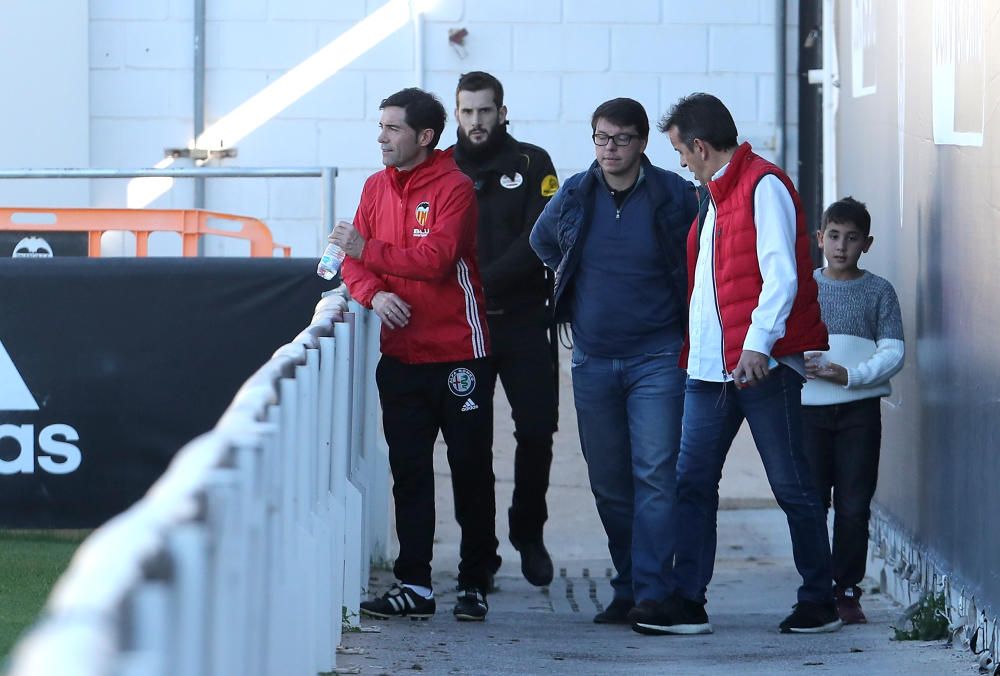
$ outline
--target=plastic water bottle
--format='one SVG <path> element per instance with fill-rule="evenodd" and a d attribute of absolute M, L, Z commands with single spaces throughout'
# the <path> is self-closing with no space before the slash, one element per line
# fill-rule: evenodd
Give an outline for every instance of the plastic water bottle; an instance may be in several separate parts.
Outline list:
<path fill-rule="evenodd" d="M 317 275 L 324 279 L 328 280 L 332 279 L 336 276 L 340 269 L 342 262 L 345 257 L 345 253 L 339 245 L 331 242 L 327 246 L 319 262 L 317 269 Z"/>

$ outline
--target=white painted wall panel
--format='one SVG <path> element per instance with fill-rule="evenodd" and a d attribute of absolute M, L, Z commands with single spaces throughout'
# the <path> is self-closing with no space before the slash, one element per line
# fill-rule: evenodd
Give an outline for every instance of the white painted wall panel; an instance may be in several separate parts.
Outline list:
<path fill-rule="evenodd" d="M 513 27 L 514 71 L 605 72 L 609 65 L 609 29 L 603 26 L 565 26 L 555 29 L 551 26 L 531 24 Z"/>
<path fill-rule="evenodd" d="M 659 23 L 661 14 L 661 0 L 630 0 L 627 4 L 615 5 L 599 0 L 564 0 L 564 15 L 567 22 L 572 23 L 582 22 L 587 23 L 598 23 L 604 25 L 623 23 Z"/>
<path fill-rule="evenodd" d="M 627 26 L 616 26 L 612 32 L 612 72 L 673 73 L 705 73 L 708 67 L 708 28 L 704 25 L 660 26 Z"/>
<path fill-rule="evenodd" d="M 773 3 L 769 14 L 762 16 L 760 10 L 760 2 L 756 0 L 713 0 L 709 2 L 701 2 L 690 0 L 664 0 L 663 11 L 663 21 L 670 24 L 698 24 L 705 25 L 750 24 L 772 21 L 774 16 Z"/>
<path fill-rule="evenodd" d="M 523 23 L 551 23 L 560 21 L 562 14 L 562 2 L 557 1 L 521 0 L 505 0 L 501 2 L 477 0 L 467 0 L 465 7 L 465 18 L 471 21 L 481 21 Z"/>
<path fill-rule="evenodd" d="M 77 166 L 86 167 L 89 159 L 88 76 L 88 35 L 87 2 L 83 0 L 54 0 L 46 3 L 17 2 L 0 4 L 0 79 L 4 88 L 4 104 L 0 113 L 4 140 L 0 166 L 5 169 Z M 50 205 L 86 205 L 89 196 L 87 181 L 33 181 L 0 181 L 0 204 L 12 206 Z"/>
<path fill-rule="evenodd" d="M 439 95 L 451 116 L 458 74 L 479 68 L 497 74 L 505 84 L 513 135 L 548 149 L 563 179 L 589 165 L 594 156 L 589 123 L 593 108 L 610 97 L 631 96 L 646 105 L 652 127 L 676 98 L 696 90 L 717 93 L 731 108 L 743 134 L 765 155 L 774 148 L 774 0 L 636 0 L 618 7 L 599 0 L 511 0 L 502 3 L 467 0 L 429 0 L 422 21 L 422 42 L 403 2 L 390 18 L 403 21 L 400 28 L 365 49 L 343 69 L 294 102 L 282 101 L 274 115 L 234 143 L 239 157 L 224 162 L 226 166 L 333 165 L 339 167 L 337 215 L 351 217 L 366 176 L 380 168 L 376 139 L 379 101 L 395 90 L 420 83 Z M 11 55 L 3 64 L 24 63 L 25 48 L 32 56 L 32 68 L 12 70 L 6 82 L 49 82 L 43 93 L 25 88 L 30 112 L 15 108 L 0 114 L 7 129 L 27 125 L 50 132 L 40 141 L 23 133 L 24 147 L 4 157 L 6 166 L 68 166 L 121 167 L 152 166 L 164 159 L 163 148 L 187 146 L 192 140 L 193 0 L 55 0 L 62 10 L 0 7 L 4 27 L 14 36 L 0 47 Z M 207 3 L 207 124 L 217 122 L 391 0 L 212 0 Z M 258 216 L 281 227 L 282 239 L 295 243 L 299 256 L 319 253 L 319 181 L 306 178 L 208 182 L 207 207 Z M 94 204 L 125 206 L 127 181 L 94 182 L 90 195 Z M 796 30 L 789 27 L 788 120 L 796 119 Z M 647 152 L 652 159 L 668 168 L 676 168 L 676 154 L 654 129 Z M 152 205 L 191 207 L 191 181 L 181 181 Z M 61 31 L 58 50 L 27 37 Z M 468 34 L 459 50 L 448 42 L 449 31 L 465 28 Z M 449 119 L 440 146 L 454 142 L 456 125 Z M 797 130 L 793 122 L 788 129 L 791 167 Z M 51 188 L 43 190 L 43 202 L 59 197 Z M 794 24 L 798 3 L 789 5 L 789 20 Z"/>
<path fill-rule="evenodd" d="M 720 26 L 711 26 L 709 33 L 709 67 L 712 72 L 731 72 L 773 74 L 775 63 L 775 37 L 773 25 L 765 26 Z"/>

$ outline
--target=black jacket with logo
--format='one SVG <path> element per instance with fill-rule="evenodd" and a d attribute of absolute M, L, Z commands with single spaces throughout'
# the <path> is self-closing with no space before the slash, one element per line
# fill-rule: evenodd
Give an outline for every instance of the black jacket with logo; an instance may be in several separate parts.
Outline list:
<path fill-rule="evenodd" d="M 479 209 L 477 244 L 478 259 L 489 312 L 493 314 L 528 312 L 542 308 L 551 295 L 551 284 L 545 267 L 531 248 L 528 239 L 533 226 L 546 204 L 558 188 L 558 181 L 551 159 L 544 149 L 531 144 L 519 142 L 507 134 L 504 142 L 493 156 L 482 160 L 469 157 L 459 145 L 454 146 L 454 159 L 462 171 L 474 181 Z"/>

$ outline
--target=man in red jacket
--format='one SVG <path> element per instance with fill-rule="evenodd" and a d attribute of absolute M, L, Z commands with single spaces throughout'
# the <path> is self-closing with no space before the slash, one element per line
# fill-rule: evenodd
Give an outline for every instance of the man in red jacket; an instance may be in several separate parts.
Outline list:
<path fill-rule="evenodd" d="M 672 578 L 674 589 L 653 618 L 632 625 L 636 632 L 658 634 L 703 634 L 712 632 L 704 606 L 715 558 L 719 482 L 726 454 L 744 419 L 750 427 L 777 502 L 787 516 L 796 566 L 802 580 L 794 610 L 779 626 L 782 633 L 817 633 L 837 630 L 842 626 L 833 603 L 831 560 L 825 515 L 802 448 L 801 389 L 805 379 L 804 350 L 828 350 L 827 331 L 821 320 L 804 215 L 792 182 L 781 169 L 752 152 L 749 143 L 737 144 L 737 129 L 730 113 L 718 98 L 704 93 L 682 98 L 658 125 L 680 156 L 680 165 L 689 168 L 701 184 L 699 214 L 690 231 L 687 244 L 689 313 L 688 340 L 680 359 L 688 371 L 680 452 L 677 463 L 677 520 L 685 526 L 685 536 L 677 540 Z"/>
<path fill-rule="evenodd" d="M 498 567 L 492 451 L 492 375 L 487 358 L 489 349 L 484 296 L 476 258 L 477 203 L 471 181 L 458 169 L 449 152 L 435 150 L 447 118 L 442 104 L 432 94 L 410 87 L 382 100 L 379 139 L 385 169 L 367 179 L 353 223 L 339 222 L 329 238 L 346 252 L 342 273 L 352 296 L 377 314 L 382 321 L 381 358 L 376 373 L 392 475 L 399 553 L 393 571 L 399 582 L 382 596 L 360 604 L 363 614 L 384 619 L 395 615 L 427 619 L 436 612 L 430 576 L 435 519 L 433 447 L 440 430 L 444 435 L 452 478 L 456 517 L 461 528 L 459 576 L 460 595 L 453 614 L 460 620 L 484 620 L 488 610 L 486 593 L 492 572 Z"/>

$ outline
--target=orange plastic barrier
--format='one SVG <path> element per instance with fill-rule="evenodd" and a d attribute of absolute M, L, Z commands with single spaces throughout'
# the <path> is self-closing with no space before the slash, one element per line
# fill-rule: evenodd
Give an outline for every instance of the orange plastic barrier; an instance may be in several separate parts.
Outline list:
<path fill-rule="evenodd" d="M 196 209 L 110 209 L 88 208 L 0 208 L 0 230 L 47 232 L 87 232 L 89 257 L 101 256 L 101 235 L 111 231 L 126 231 L 134 233 L 136 240 L 136 257 L 148 256 L 148 239 L 152 232 L 175 232 L 181 235 L 183 257 L 198 257 L 198 244 L 201 236 L 209 235 L 249 240 L 251 257 L 272 257 L 276 248 L 281 249 L 285 258 L 289 257 L 291 247 L 275 243 L 268 227 L 260 220 L 249 217 Z M 212 226 L 209 221 L 224 221 L 235 226 L 231 230 Z"/>

